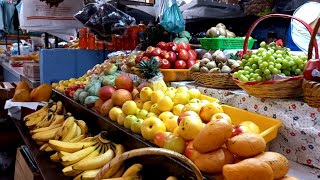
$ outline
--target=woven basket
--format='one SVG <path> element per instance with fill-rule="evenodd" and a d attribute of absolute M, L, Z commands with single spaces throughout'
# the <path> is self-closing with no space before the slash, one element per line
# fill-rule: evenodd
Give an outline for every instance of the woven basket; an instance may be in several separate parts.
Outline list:
<path fill-rule="evenodd" d="M 314 81 L 310 81 L 305 79 L 303 81 L 302 89 L 303 87 L 304 98 L 305 102 L 310 106 L 316 108 L 320 108 L 320 83 Z M 315 38 L 320 25 L 320 20 L 319 18 L 312 34 L 311 39 L 309 45 L 308 54 L 308 58 L 309 60 L 312 59 L 313 43 L 311 43 L 317 39 Z M 318 55 L 316 51 L 316 58 L 319 59 Z"/>
<path fill-rule="evenodd" d="M 180 160 L 181 161 L 190 167 L 194 173 L 196 178 L 196 180 L 203 180 L 203 177 L 200 171 L 192 161 L 185 157 L 185 156 L 173 151 L 165 149 L 159 148 L 155 148 L 149 147 L 151 148 L 147 148 L 133 149 L 135 150 L 128 151 L 112 159 L 108 164 L 104 165 L 100 171 L 95 178 L 95 180 L 101 180 L 104 174 L 111 168 L 118 163 L 134 157 L 140 156 L 151 155 L 161 155 L 173 157 Z"/>
<path fill-rule="evenodd" d="M 196 83 L 202 86 L 210 88 L 227 89 L 239 89 L 239 87 L 232 79 L 232 74 L 226 73 L 208 73 L 194 72 L 190 74 L 192 78 L 195 82 Z"/>
<path fill-rule="evenodd" d="M 249 94 L 261 98 L 287 98 L 298 97 L 303 94 L 302 87 L 303 77 L 302 75 L 296 76 L 284 79 L 266 81 L 262 82 L 243 82 L 236 78 L 233 79 L 235 83 Z M 244 48 L 243 52 L 244 54 L 247 52 L 248 42 L 250 36 L 253 30 L 257 25 L 257 24 L 263 20 L 271 17 L 292 18 L 302 23 L 308 30 L 310 34 L 312 34 L 312 30 L 310 26 L 306 23 L 298 18 L 289 15 L 281 14 L 271 14 L 262 17 L 255 21 L 251 26 L 246 35 L 246 36 L 243 48 Z M 318 54 L 318 46 L 315 40 L 312 42 L 316 45 L 315 50 L 316 54 Z"/>

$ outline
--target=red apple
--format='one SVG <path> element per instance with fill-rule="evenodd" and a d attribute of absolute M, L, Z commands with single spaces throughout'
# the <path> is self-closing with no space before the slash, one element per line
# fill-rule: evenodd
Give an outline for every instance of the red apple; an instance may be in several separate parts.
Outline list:
<path fill-rule="evenodd" d="M 167 59 L 169 56 L 168 52 L 166 50 L 162 50 L 161 54 L 160 55 L 161 58 L 163 59 Z"/>
<path fill-rule="evenodd" d="M 307 63 L 304 69 L 304 73 L 303 74 L 305 79 L 308 80 L 319 82 L 320 82 L 320 59 L 310 59 Z"/>
<path fill-rule="evenodd" d="M 167 44 L 166 43 L 162 41 L 163 42 L 159 42 L 156 47 L 160 48 L 162 50 L 167 50 Z"/>
<path fill-rule="evenodd" d="M 193 145 L 193 141 L 192 141 L 188 143 L 185 149 L 184 155 L 192 161 L 193 161 L 201 154 L 196 150 L 194 149 Z"/>
<path fill-rule="evenodd" d="M 196 60 L 197 56 L 197 55 L 195 51 L 191 49 L 192 50 L 188 50 L 188 55 L 189 59 Z"/>
<path fill-rule="evenodd" d="M 178 52 L 179 50 L 178 44 L 174 42 L 171 42 L 167 43 L 167 50 L 169 51 Z"/>
<path fill-rule="evenodd" d="M 191 49 L 190 44 L 185 42 L 182 42 L 178 44 L 179 49 L 183 49 L 187 50 L 187 51 Z"/>
<path fill-rule="evenodd" d="M 170 69 L 171 65 L 169 61 L 166 59 L 161 59 L 160 61 L 161 65 L 160 63 L 160 69 Z"/>
<path fill-rule="evenodd" d="M 158 56 L 153 56 L 155 57 L 151 57 L 154 59 L 160 62 L 161 62 L 161 58 Z"/>
<path fill-rule="evenodd" d="M 138 91 L 140 92 L 142 88 L 148 86 L 147 82 L 144 82 L 140 84 L 139 85 L 137 88 Z"/>
<path fill-rule="evenodd" d="M 151 52 L 151 56 L 160 56 L 162 50 L 159 48 L 153 48 L 155 49 Z"/>
<path fill-rule="evenodd" d="M 155 47 L 149 46 L 146 50 L 144 54 L 144 56 L 150 57 L 152 52 L 154 49 L 154 48 Z"/>
<path fill-rule="evenodd" d="M 98 92 L 98 94 L 99 98 L 103 101 L 105 101 L 109 100 L 112 96 L 112 94 L 117 90 L 112 86 L 104 86 L 100 88 Z"/>
<path fill-rule="evenodd" d="M 190 58 L 187 62 L 187 67 L 188 69 L 192 67 L 196 62 L 195 60 L 191 59 Z"/>
<path fill-rule="evenodd" d="M 233 127 L 233 131 L 231 137 L 233 137 L 243 133 L 252 132 L 248 127 L 241 125 L 237 125 Z"/>
<path fill-rule="evenodd" d="M 145 56 L 140 60 L 143 61 L 149 61 L 149 57 Z"/>
<path fill-rule="evenodd" d="M 168 52 L 169 57 L 167 58 L 166 58 L 170 63 L 174 63 L 176 61 L 176 57 L 177 58 L 175 53 L 171 51 Z"/>
<path fill-rule="evenodd" d="M 187 66 L 186 62 L 182 60 L 179 60 L 174 63 L 174 68 L 177 69 L 186 69 L 187 67 Z"/>
<path fill-rule="evenodd" d="M 183 117 L 184 118 L 187 116 L 195 116 L 199 118 L 200 118 L 198 114 L 196 112 L 192 111 L 188 111 L 181 113 L 179 117 L 178 118 L 178 125 L 182 119 L 183 121 Z"/>
<path fill-rule="evenodd" d="M 178 53 L 178 59 L 180 59 L 186 61 L 187 61 L 189 57 L 188 54 L 187 50 L 183 49 L 180 49 Z"/>
<path fill-rule="evenodd" d="M 167 138 L 171 135 L 173 134 L 170 132 L 159 132 L 157 133 L 156 133 L 153 140 L 155 144 L 161 148 L 164 147 L 164 144 Z"/>

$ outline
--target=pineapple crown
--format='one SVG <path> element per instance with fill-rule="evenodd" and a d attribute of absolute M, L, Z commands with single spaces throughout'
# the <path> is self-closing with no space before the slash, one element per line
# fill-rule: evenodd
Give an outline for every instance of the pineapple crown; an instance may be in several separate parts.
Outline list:
<path fill-rule="evenodd" d="M 135 66 L 139 69 L 138 71 L 143 74 L 144 78 L 149 79 L 151 79 L 159 75 L 160 71 L 159 66 L 160 66 L 160 62 L 155 58 L 151 57 L 152 58 L 148 61 L 144 60 L 142 61 L 138 64 Z"/>

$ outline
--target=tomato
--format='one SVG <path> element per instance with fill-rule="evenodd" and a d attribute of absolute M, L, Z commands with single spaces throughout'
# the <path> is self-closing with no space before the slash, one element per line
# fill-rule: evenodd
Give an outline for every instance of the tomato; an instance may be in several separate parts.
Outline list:
<path fill-rule="evenodd" d="M 185 61 L 181 60 L 177 60 L 174 64 L 174 68 L 177 69 L 186 69 L 187 67 L 187 65 Z"/>
<path fill-rule="evenodd" d="M 170 69 L 171 65 L 169 61 L 166 59 L 161 59 L 160 61 L 161 65 L 160 63 L 160 69 Z"/>

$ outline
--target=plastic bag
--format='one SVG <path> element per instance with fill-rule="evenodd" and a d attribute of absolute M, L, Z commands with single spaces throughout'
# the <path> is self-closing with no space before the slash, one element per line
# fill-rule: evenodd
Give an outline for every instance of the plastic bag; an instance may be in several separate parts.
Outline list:
<path fill-rule="evenodd" d="M 169 32 L 177 34 L 181 32 L 185 29 L 185 23 L 181 12 L 175 0 L 172 0 L 167 2 L 168 4 L 167 8 L 164 13 L 162 19 L 162 20 L 160 23 L 165 29 L 166 30 Z"/>
<path fill-rule="evenodd" d="M 135 23 L 135 19 L 127 14 L 119 10 L 112 5 L 108 3 L 92 3 L 87 5 L 86 5 L 83 10 L 75 15 L 75 18 L 79 20 L 81 22 L 93 32 L 97 34 L 100 37 L 108 37 L 111 33 L 113 31 L 124 29 L 129 26 Z"/>

